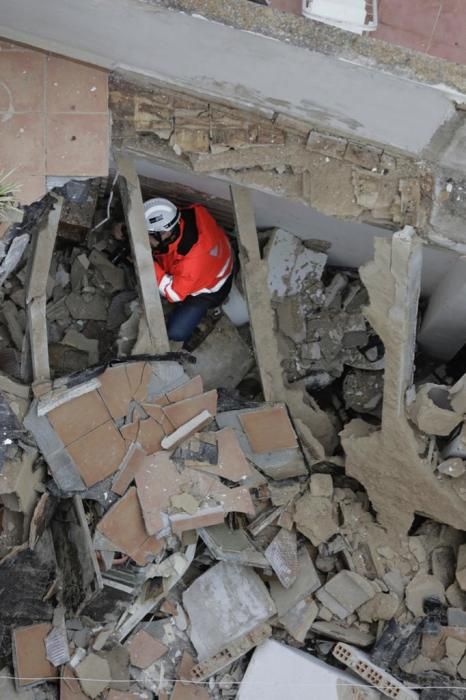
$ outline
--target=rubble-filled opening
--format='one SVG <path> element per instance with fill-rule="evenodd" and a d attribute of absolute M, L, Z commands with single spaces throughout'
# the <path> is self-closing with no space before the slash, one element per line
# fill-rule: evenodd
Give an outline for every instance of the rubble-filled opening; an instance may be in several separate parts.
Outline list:
<path fill-rule="evenodd" d="M 307 697 L 318 676 L 322 698 L 339 697 L 341 685 L 356 686 L 360 700 L 375 700 L 383 695 L 426 700 L 465 696 L 466 659 L 465 446 L 466 384 L 459 364 L 444 365 L 415 351 L 416 312 L 420 283 L 418 244 L 411 230 L 379 242 L 373 262 L 362 268 L 335 266 L 325 239 L 302 239 L 281 227 L 259 226 L 260 251 L 268 266 L 267 284 L 273 307 L 274 328 L 286 391 L 299 390 L 317 414 L 325 413 L 336 435 L 331 448 L 308 442 L 293 401 L 264 401 L 249 322 L 235 326 L 226 308 L 211 313 L 184 351 L 163 356 L 133 357 L 141 316 L 136 273 L 127 244 L 112 237 L 112 225 L 124 217 L 114 179 L 71 183 L 59 191 L 65 198 L 46 297 L 52 386 L 30 392 L 27 283 L 33 256 L 27 246 L 34 225 L 50 211 L 51 195 L 27 210 L 23 224 L 11 230 L 0 266 L 4 298 L 0 385 L 0 518 L 0 583 L 7 606 L 0 618 L 0 657 L 35 700 L 65 700 L 78 694 L 108 700 L 254 699 L 270 692 L 270 683 L 296 698 Z M 143 197 L 170 196 L 179 207 L 199 200 L 200 192 L 141 179 Z M 237 245 L 231 208 L 227 200 L 206 195 L 203 201 Z M 17 693 L 9 679 L 0 679 L 0 692 Z M 237 290 L 246 297 L 247 291 L 238 275 Z"/>

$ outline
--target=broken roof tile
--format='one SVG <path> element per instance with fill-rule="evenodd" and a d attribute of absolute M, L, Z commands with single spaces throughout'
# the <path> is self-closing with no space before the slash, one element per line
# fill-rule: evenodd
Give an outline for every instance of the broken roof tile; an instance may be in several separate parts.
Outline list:
<path fill-rule="evenodd" d="M 134 479 L 137 472 L 142 465 L 147 453 L 135 445 L 133 445 L 128 449 L 127 458 L 120 471 L 117 475 L 111 489 L 115 493 L 121 496 L 125 493 L 130 484 Z"/>
<path fill-rule="evenodd" d="M 98 391 L 113 419 L 117 419 L 126 415 L 129 403 L 132 397 L 131 390 L 125 365 L 118 365 L 107 369 L 98 377 L 101 385 Z"/>
<path fill-rule="evenodd" d="M 65 446 L 74 442 L 81 437 L 86 435 L 96 428 L 107 422 L 111 417 L 109 412 L 98 392 L 95 390 L 71 400 L 48 412 L 47 417 L 52 426 Z"/>
<path fill-rule="evenodd" d="M 87 487 L 89 487 L 111 475 L 115 472 L 123 460 L 126 450 L 126 444 L 112 421 L 109 421 L 69 445 L 67 449 Z"/>
<path fill-rule="evenodd" d="M 163 407 L 164 413 L 176 429 L 183 425 L 206 409 L 214 417 L 217 409 L 217 391 L 213 390 Z"/>
<path fill-rule="evenodd" d="M 240 414 L 239 419 L 248 439 L 252 451 L 258 453 L 263 453 L 287 449 L 292 449 L 298 447 L 297 438 L 286 409 L 284 405 L 277 405 L 272 407 L 267 407 L 249 411 Z"/>
<path fill-rule="evenodd" d="M 130 661 L 132 665 L 142 669 L 146 668 L 163 656 L 167 652 L 168 648 L 162 643 L 144 630 L 140 630 L 130 641 L 128 647 L 129 647 Z"/>
<path fill-rule="evenodd" d="M 45 623 L 37 624 L 18 628 L 14 630 L 13 635 L 15 674 L 19 678 L 18 683 L 19 686 L 28 686 L 48 678 L 54 678 L 57 674 L 55 669 L 46 657 L 45 639 L 50 632 L 52 628 L 51 624 Z"/>
<path fill-rule="evenodd" d="M 163 548 L 163 542 L 149 536 L 146 530 L 136 489 L 132 487 L 116 504 L 109 509 L 97 526 L 98 531 L 102 534 L 122 551 L 138 562 L 142 561 L 143 566 L 147 561 L 144 554 L 156 553 Z"/>

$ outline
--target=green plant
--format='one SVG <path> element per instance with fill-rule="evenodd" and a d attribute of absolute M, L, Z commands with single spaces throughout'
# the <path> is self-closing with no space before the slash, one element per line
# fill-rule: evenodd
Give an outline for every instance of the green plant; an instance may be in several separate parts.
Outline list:
<path fill-rule="evenodd" d="M 12 170 L 6 173 L 0 171 L 0 221 L 9 221 L 11 214 L 20 212 L 17 206 L 17 194 L 21 188 L 21 185 L 7 181 L 13 172 Z"/>

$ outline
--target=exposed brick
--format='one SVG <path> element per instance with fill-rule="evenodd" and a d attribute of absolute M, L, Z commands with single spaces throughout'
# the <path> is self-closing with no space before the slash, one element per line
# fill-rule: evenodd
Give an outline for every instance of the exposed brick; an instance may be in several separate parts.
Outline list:
<path fill-rule="evenodd" d="M 368 145 L 357 144 L 353 142 L 349 142 L 345 154 L 345 159 L 363 168 L 371 170 L 374 168 L 379 168 L 382 150 Z"/>
<path fill-rule="evenodd" d="M 344 156 L 347 145 L 347 140 L 343 138 L 326 135 L 320 133 L 316 131 L 311 131 L 307 143 L 307 148 L 312 151 L 331 157 L 338 158 L 343 158 Z"/>

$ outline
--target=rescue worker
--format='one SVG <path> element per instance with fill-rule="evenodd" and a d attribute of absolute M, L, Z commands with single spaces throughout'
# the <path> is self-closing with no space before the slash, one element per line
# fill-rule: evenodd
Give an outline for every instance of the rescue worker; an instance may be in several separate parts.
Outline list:
<path fill-rule="evenodd" d="M 144 202 L 144 213 L 153 255 L 155 275 L 160 294 L 176 306 L 167 319 L 167 330 L 169 339 L 176 341 L 187 341 L 209 309 L 219 306 L 225 301 L 230 292 L 233 280 L 234 255 L 225 233 L 203 205 L 192 205 L 179 209 L 169 200 L 162 198 L 155 198 Z"/>

